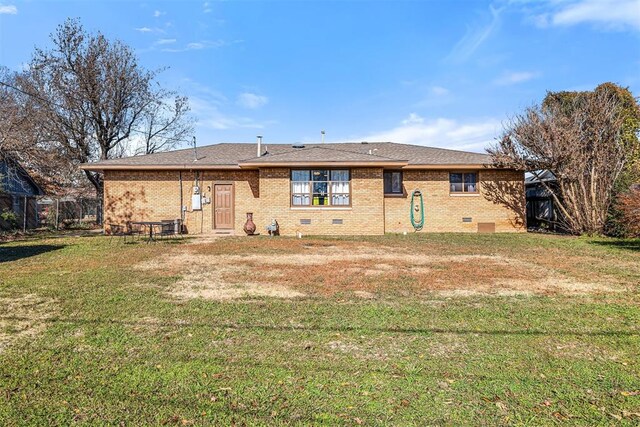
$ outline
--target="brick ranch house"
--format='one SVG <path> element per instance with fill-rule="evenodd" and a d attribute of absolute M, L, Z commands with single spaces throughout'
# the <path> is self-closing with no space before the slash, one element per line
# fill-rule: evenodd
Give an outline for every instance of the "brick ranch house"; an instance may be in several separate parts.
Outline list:
<path fill-rule="evenodd" d="M 148 220 L 181 219 L 188 233 L 242 234 L 247 212 L 252 213 L 257 232 L 264 233 L 267 225 L 276 219 L 283 235 L 309 234 L 316 235 L 374 235 L 415 231 L 410 216 L 412 191 L 418 189 L 423 194 L 425 219 L 421 232 L 525 232 L 524 172 L 492 167 L 489 155 L 388 142 L 336 143 L 296 145 L 275 144 L 263 145 L 259 144 L 225 143 L 197 148 L 197 160 L 193 148 L 86 164 L 82 168 L 104 172 L 104 224 Z"/>

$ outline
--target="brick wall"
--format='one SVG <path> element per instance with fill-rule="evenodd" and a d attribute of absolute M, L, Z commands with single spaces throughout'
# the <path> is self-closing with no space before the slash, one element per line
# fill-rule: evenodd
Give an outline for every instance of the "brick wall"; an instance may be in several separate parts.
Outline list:
<path fill-rule="evenodd" d="M 425 224 L 423 232 L 477 232 L 479 223 L 495 223 L 495 232 L 506 232 L 525 231 L 524 220 L 525 211 L 524 174 L 520 172 L 507 170 L 479 170 L 479 195 L 452 195 L 449 191 L 449 170 L 404 170 L 403 175 L 403 183 L 406 194 L 402 197 L 385 197 L 385 232 L 414 232 L 410 218 L 411 192 L 417 188 L 423 193 L 425 209 Z M 471 222 L 463 222 L 462 217 L 471 218 Z"/>
<path fill-rule="evenodd" d="M 264 228 L 274 218 L 278 221 L 282 235 L 295 235 L 298 231 L 304 234 L 343 235 L 355 234 L 364 235 L 384 234 L 384 208 L 382 176 L 382 168 L 351 168 L 351 194 L 352 206 L 348 208 L 334 208 L 290 207 L 290 168 L 274 168 L 260 170 L 261 209 L 257 224 L 259 232 L 264 232 Z M 312 224 L 301 224 L 301 219 L 310 219 Z M 333 224 L 334 219 L 342 219 L 342 224 Z"/>
<path fill-rule="evenodd" d="M 104 210 L 105 224 L 114 223 L 122 224 L 128 221 L 175 219 L 181 217 L 180 205 L 180 171 L 105 171 L 105 197 Z M 258 171 L 202 171 L 197 174 L 198 184 L 203 198 L 213 199 L 214 184 L 218 182 L 233 183 L 235 196 L 235 232 L 241 232 L 245 221 L 245 213 L 257 210 L 259 199 Z M 192 196 L 196 180 L 196 172 L 182 172 L 182 205 L 187 207 L 184 217 L 187 232 L 191 234 L 210 233 L 213 229 L 213 204 L 202 204 L 202 210 L 193 210 Z"/>
<path fill-rule="evenodd" d="M 183 189 L 188 209 L 185 219 L 188 231 L 192 233 L 210 233 L 214 228 L 213 202 L 214 196 L 214 187 L 216 183 L 232 183 L 235 197 L 234 215 L 234 232 L 242 234 L 247 212 L 257 213 L 259 206 L 260 199 L 258 171 L 220 171 L 204 171 L 200 173 L 198 179 L 202 197 L 210 200 L 211 204 L 203 204 L 201 211 L 192 211 L 191 200 L 196 176 L 195 172 L 183 173 Z"/>
<path fill-rule="evenodd" d="M 104 224 L 115 223 L 123 223 L 127 221 L 171 219 L 180 218 L 180 200 L 178 172 L 172 171 L 105 171 L 104 180 Z"/>
<path fill-rule="evenodd" d="M 413 232 L 409 216 L 410 192 L 417 187 L 424 193 L 426 218 L 424 232 L 462 231 L 476 232 L 479 222 L 495 223 L 496 231 L 523 231 L 524 199 L 523 174 L 515 171 L 489 170 L 480 171 L 480 194 L 476 196 L 454 196 L 449 193 L 448 171 L 423 170 L 419 171 L 404 171 L 403 178 L 406 195 L 402 197 L 383 197 L 382 168 L 355 168 L 351 170 L 351 192 L 352 206 L 343 208 L 290 208 L 290 170 L 286 168 L 271 168 L 258 171 L 203 171 L 198 174 L 198 183 L 203 197 L 213 201 L 214 183 L 233 183 L 235 196 L 234 232 L 241 235 L 247 212 L 252 212 L 258 232 L 265 233 L 265 227 L 274 218 L 278 220 L 282 235 L 309 234 L 352 234 L 373 235 L 388 232 Z M 105 224 L 132 221 L 172 219 L 180 218 L 180 171 L 105 171 Z M 187 230 L 190 234 L 209 233 L 213 231 L 213 204 L 203 204 L 201 211 L 193 211 L 191 204 L 196 172 L 182 172 L 183 205 L 187 207 L 184 217 Z M 471 217 L 471 223 L 462 222 L 462 217 Z M 302 219 L 311 219 L 311 224 L 301 224 Z M 334 220 L 342 220 L 342 224 L 334 224 Z"/>

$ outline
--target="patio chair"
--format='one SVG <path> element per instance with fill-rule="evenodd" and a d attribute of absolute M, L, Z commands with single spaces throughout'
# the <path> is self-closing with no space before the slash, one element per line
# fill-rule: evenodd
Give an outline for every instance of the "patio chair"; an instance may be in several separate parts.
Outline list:
<path fill-rule="evenodd" d="M 113 237 L 122 237 L 124 242 L 125 244 L 127 236 L 132 236 L 131 232 L 128 231 L 125 227 L 125 226 L 118 224 L 109 224 L 109 229 L 111 238 L 110 240 L 110 244 L 113 239 Z"/>
<path fill-rule="evenodd" d="M 171 220 L 165 219 L 167 220 L 161 220 L 162 224 L 161 231 L 160 233 L 161 237 L 182 237 L 182 225 L 180 220 Z"/>
<path fill-rule="evenodd" d="M 129 220 L 126 224 L 126 230 L 132 237 L 132 238 L 137 236 L 138 240 L 144 235 L 146 234 L 146 230 L 145 232 L 144 227 L 142 224 L 135 224 L 130 221 Z"/>
<path fill-rule="evenodd" d="M 162 239 L 163 238 L 171 238 L 177 236 L 176 229 L 176 223 L 172 220 L 161 220 L 161 224 L 158 228 L 156 232 L 157 236 Z"/>

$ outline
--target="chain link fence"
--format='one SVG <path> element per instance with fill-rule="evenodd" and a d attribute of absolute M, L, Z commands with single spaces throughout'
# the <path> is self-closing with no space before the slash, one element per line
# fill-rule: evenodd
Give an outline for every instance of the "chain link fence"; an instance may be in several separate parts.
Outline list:
<path fill-rule="evenodd" d="M 58 198 L 52 197 L 43 197 L 37 199 L 37 214 L 39 227 L 46 227 L 54 229 L 89 227 L 96 224 L 96 218 L 99 206 L 99 201 L 95 198 L 77 197 L 62 197 Z"/>
<path fill-rule="evenodd" d="M 38 228 L 37 202 L 35 196 L 28 196 L 0 194 L 0 230 L 24 230 Z"/>

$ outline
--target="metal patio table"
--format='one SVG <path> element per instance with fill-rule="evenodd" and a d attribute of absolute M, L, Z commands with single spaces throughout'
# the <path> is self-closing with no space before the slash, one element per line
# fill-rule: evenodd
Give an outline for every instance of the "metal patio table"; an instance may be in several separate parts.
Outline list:
<path fill-rule="evenodd" d="M 163 223 L 162 221 L 132 221 L 131 224 L 134 225 L 141 225 L 147 227 L 149 230 L 148 241 L 156 241 L 154 237 L 154 230 L 156 226 L 161 227 L 162 227 Z"/>

